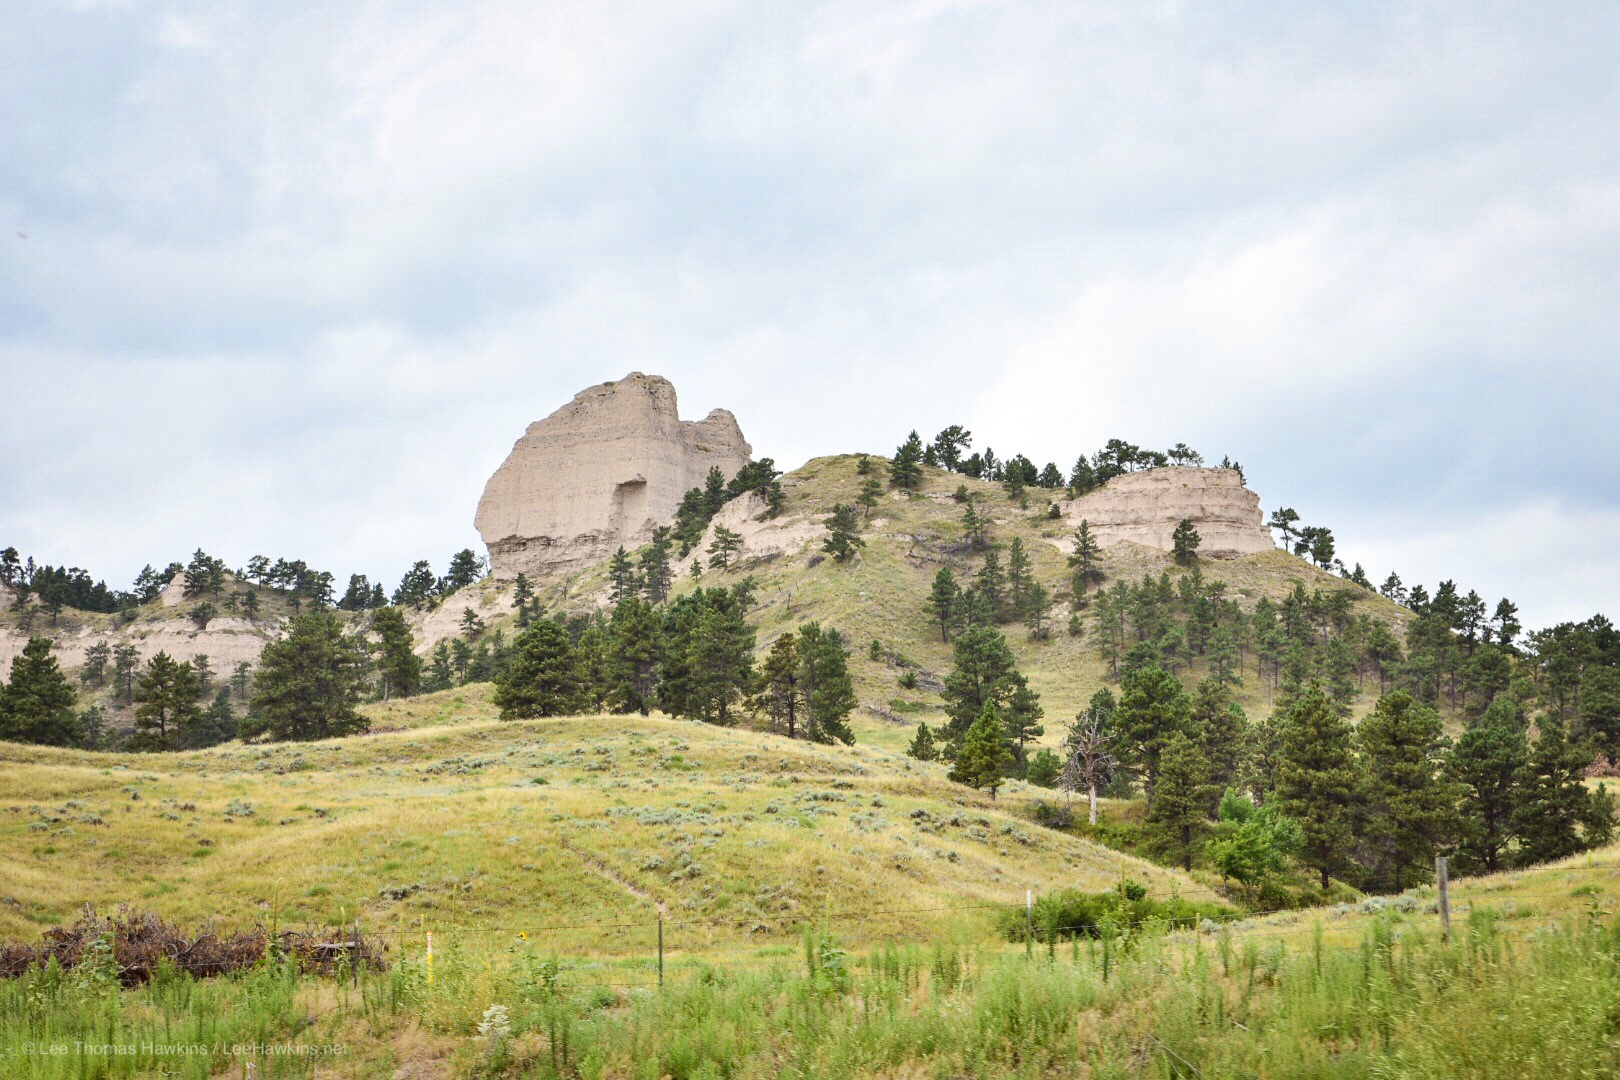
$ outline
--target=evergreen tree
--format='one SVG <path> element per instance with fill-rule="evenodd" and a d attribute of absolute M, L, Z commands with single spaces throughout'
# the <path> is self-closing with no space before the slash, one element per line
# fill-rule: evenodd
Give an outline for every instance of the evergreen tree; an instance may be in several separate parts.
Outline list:
<path fill-rule="evenodd" d="M 470 607 L 465 607 L 460 622 L 463 637 L 470 642 L 477 641 L 486 629 L 485 623 L 475 610 Z"/>
<path fill-rule="evenodd" d="M 668 597 L 672 579 L 670 564 L 673 543 L 667 526 L 654 529 L 652 542 L 641 550 L 638 560 L 638 567 L 644 595 L 649 602 L 656 604 L 664 602 Z"/>
<path fill-rule="evenodd" d="M 722 508 L 727 500 L 726 484 L 723 472 L 718 466 L 711 466 L 707 474 L 704 489 L 704 506 L 709 519 Z"/>
<path fill-rule="evenodd" d="M 434 691 L 447 689 L 454 685 L 454 674 L 450 647 L 447 641 L 441 639 L 436 645 L 431 657 L 425 684 L 425 690 Z"/>
<path fill-rule="evenodd" d="M 1188 566 L 1195 564 L 1197 560 L 1197 551 L 1201 542 L 1201 537 L 1190 519 L 1184 518 L 1178 524 L 1172 534 L 1173 556 L 1177 563 Z"/>
<path fill-rule="evenodd" d="M 1075 547 L 1068 560 L 1072 573 L 1072 589 L 1077 604 L 1082 603 L 1090 585 L 1102 580 L 1102 574 L 1099 568 L 1100 560 L 1100 547 L 1086 520 L 1082 519 L 1075 533 Z"/>
<path fill-rule="evenodd" d="M 863 515 L 869 517 L 873 508 L 877 505 L 882 495 L 883 485 L 876 477 L 868 477 L 863 481 L 856 501 L 863 511 Z"/>
<path fill-rule="evenodd" d="M 608 572 L 611 584 L 609 597 L 612 603 L 617 604 L 629 597 L 639 594 L 640 590 L 634 566 L 625 549 L 621 544 L 610 559 Z"/>
<path fill-rule="evenodd" d="M 979 511 L 976 500 L 970 496 L 965 501 L 962 520 L 964 538 L 973 551 L 985 551 L 990 545 L 990 522 L 987 516 Z"/>
<path fill-rule="evenodd" d="M 824 743 L 841 742 L 850 746 L 856 741 L 847 721 L 857 704 L 847 665 L 847 653 L 843 636 L 835 629 L 829 628 L 824 631 L 816 621 L 801 626 L 797 650 L 800 664 L 800 680 L 803 687 L 808 714 L 807 737 L 813 741 Z"/>
<path fill-rule="evenodd" d="M 174 661 L 165 651 L 159 651 L 148 663 L 140 678 L 140 703 L 136 711 L 134 723 L 135 734 L 130 743 L 131 750 L 160 751 L 174 749 L 180 745 L 183 734 L 201 722 L 202 713 L 198 704 L 201 688 L 191 664 Z"/>
<path fill-rule="evenodd" d="M 1188 733 L 1191 706 L 1178 680 L 1157 664 L 1149 664 L 1126 673 L 1120 697 L 1113 717 L 1114 751 L 1121 767 L 1140 781 L 1145 793 L 1150 814 L 1154 804 L 1164 749 L 1174 735 Z"/>
<path fill-rule="evenodd" d="M 1014 655 L 999 630 L 986 626 L 971 626 L 958 634 L 954 646 L 954 668 L 946 677 L 943 694 L 948 718 L 943 734 L 952 744 L 960 742 L 968 729 L 983 713 L 987 705 L 996 707 L 999 727 L 999 709 L 1009 703 L 1018 681 Z"/>
<path fill-rule="evenodd" d="M 975 578 L 975 591 L 993 620 L 999 623 L 1006 621 L 1008 605 L 1005 572 L 1002 567 L 998 553 L 993 549 L 986 553 L 984 563 Z"/>
<path fill-rule="evenodd" d="M 755 635 L 743 617 L 750 593 L 746 587 L 699 589 L 675 601 L 665 615 L 663 676 L 658 691 L 660 706 L 666 713 L 727 726 L 734 722 L 736 705 L 753 690 L 754 678 L 752 663 Z"/>
<path fill-rule="evenodd" d="M 1098 482 L 1091 464 L 1083 454 L 1077 460 L 1069 475 L 1068 484 L 1071 497 L 1076 498 L 1087 493 L 1095 488 Z"/>
<path fill-rule="evenodd" d="M 501 679 L 496 682 L 493 701 L 501 709 L 501 719 L 524 719 L 565 715 L 578 709 L 585 694 L 578 656 L 567 631 L 553 620 L 544 619 L 534 623 L 517 637 L 511 664 Z"/>
<path fill-rule="evenodd" d="M 1007 701 L 1003 726 L 1011 745 L 1014 766 L 1020 776 L 1027 771 L 1027 743 L 1044 735 L 1044 727 L 1039 721 L 1044 715 L 1044 710 L 1039 701 L 1039 696 L 1029 688 L 1023 676 L 1016 673 L 1012 676 L 1012 689 Z"/>
<path fill-rule="evenodd" d="M 410 606 L 419 610 L 427 605 L 436 596 L 438 582 L 428 561 L 421 560 L 414 563 L 402 578 L 400 584 L 393 594 L 392 603 L 396 606 Z"/>
<path fill-rule="evenodd" d="M 104 638 L 86 648 L 84 665 L 80 673 L 80 681 L 88 686 L 99 687 L 106 682 L 108 675 L 108 666 L 112 652 L 111 646 Z"/>
<path fill-rule="evenodd" d="M 1584 770 L 1592 761 L 1591 753 L 1569 743 L 1557 722 L 1545 721 L 1517 781 L 1518 799 L 1513 822 L 1519 842 L 1516 861 L 1522 866 L 1562 858 L 1608 842 L 1614 827 L 1614 800 L 1604 791 L 1590 791 L 1584 784 Z"/>
<path fill-rule="evenodd" d="M 74 689 L 62 673 L 52 652 L 51 639 L 31 636 L 20 654 L 13 658 L 8 683 L 0 686 L 0 740 L 69 747 L 83 745 L 84 731 L 75 710 L 76 698 Z"/>
<path fill-rule="evenodd" d="M 950 643 L 950 628 L 956 620 L 961 591 L 951 570 L 947 567 L 941 567 L 934 577 L 930 595 L 930 600 L 935 619 L 940 629 L 942 643 Z"/>
<path fill-rule="evenodd" d="M 964 450 L 971 446 L 972 440 L 971 433 L 959 425 L 951 425 L 937 434 L 931 445 L 938 463 L 942 467 L 950 471 L 958 471 Z"/>
<path fill-rule="evenodd" d="M 1216 797 L 1209 778 L 1208 762 L 1199 746 L 1185 732 L 1176 732 L 1164 744 L 1154 802 L 1146 819 L 1161 848 L 1180 862 L 1184 870 L 1190 871 L 1196 843 L 1207 830 L 1210 807 Z"/>
<path fill-rule="evenodd" d="M 1426 880 L 1436 852 L 1450 845 L 1456 832 L 1455 804 L 1463 792 L 1442 774 L 1443 729 L 1438 714 L 1415 701 L 1401 690 L 1381 698 L 1371 713 L 1362 720 L 1355 734 L 1361 750 L 1366 820 L 1362 838 L 1371 855 L 1367 860 L 1377 886 L 1399 891 Z"/>
<path fill-rule="evenodd" d="M 1228 687 L 1212 675 L 1195 685 L 1190 704 L 1190 729 L 1209 767 L 1209 782 L 1213 787 L 1212 798 L 1228 787 L 1238 786 L 1246 770 L 1248 753 L 1252 735 L 1249 722 L 1240 706 L 1234 701 Z"/>
<path fill-rule="evenodd" d="M 804 713 L 804 689 L 800 677 L 800 662 L 796 638 L 792 631 L 787 631 L 777 638 L 760 665 L 757 704 L 770 718 L 773 729 L 791 738 L 798 738 L 800 721 Z"/>
<path fill-rule="evenodd" d="M 250 682 L 250 674 L 252 666 L 249 661 L 241 661 L 234 667 L 230 680 L 232 688 L 238 700 L 247 701 Z"/>
<path fill-rule="evenodd" d="M 831 515 L 822 522 L 829 532 L 821 548 L 840 562 L 846 561 L 855 554 L 856 550 L 865 546 L 865 542 L 858 534 L 859 522 L 854 508 L 844 504 L 836 504 L 832 509 Z"/>
<path fill-rule="evenodd" d="M 922 470 L 923 447 L 917 433 L 914 429 L 903 444 L 897 449 L 890 466 L 890 482 L 893 486 L 909 491 L 915 491 L 921 487 L 923 475 Z"/>
<path fill-rule="evenodd" d="M 607 631 L 600 616 L 593 616 L 573 644 L 580 684 L 579 709 L 586 712 L 601 712 L 606 709 L 613 686 L 609 640 Z"/>
<path fill-rule="evenodd" d="M 1032 591 L 1035 586 L 1031 560 L 1021 538 L 1015 536 L 1008 550 L 1007 581 L 1007 597 L 1009 610 L 1013 617 L 1022 620 L 1028 619 Z"/>
<path fill-rule="evenodd" d="M 925 722 L 920 722 L 916 733 L 906 752 L 909 757 L 921 761 L 937 761 L 939 755 L 935 740 L 931 731 Z"/>
<path fill-rule="evenodd" d="M 368 661 L 364 642 L 347 636 L 337 618 L 329 613 L 318 612 L 291 618 L 286 638 L 265 645 L 254 680 L 252 712 L 257 729 L 244 734 L 265 734 L 273 740 L 303 740 L 331 738 L 366 732 L 370 725 L 356 710 Z"/>
<path fill-rule="evenodd" d="M 412 696 L 421 690 L 423 669 L 421 660 L 414 652 L 414 638 L 401 611 L 391 606 L 376 610 L 372 615 L 370 627 L 379 639 L 373 647 L 376 657 L 376 665 L 380 679 L 380 696 L 385 702 L 391 698 Z"/>
<path fill-rule="evenodd" d="M 988 790 L 994 800 L 1007 768 L 1012 764 L 1012 756 L 1006 746 L 1005 736 L 995 705 L 987 702 L 979 716 L 967 730 L 948 778 L 975 788 Z"/>
<path fill-rule="evenodd" d="M 736 532 L 718 523 L 714 528 L 714 536 L 707 549 L 709 556 L 709 566 L 714 569 L 726 570 L 742 545 L 742 537 Z"/>
<path fill-rule="evenodd" d="M 1319 684 L 1311 683 L 1300 692 L 1276 725 L 1276 779 L 1280 810 L 1300 827 L 1303 859 L 1319 872 L 1322 890 L 1329 888 L 1331 875 L 1342 867 L 1351 838 L 1351 822 L 1358 782 L 1350 729 Z"/>
<path fill-rule="evenodd" d="M 1528 763 L 1529 745 L 1523 728 L 1509 720 L 1488 713 L 1479 725 L 1461 734 L 1446 760 L 1446 776 L 1461 789 L 1460 814 L 1459 870 L 1493 872 L 1503 869 L 1503 856 L 1513 838 L 1518 778 Z"/>
<path fill-rule="evenodd" d="M 1612 762 L 1620 761 L 1620 669 L 1592 664 L 1584 672 L 1580 681 L 1577 702 L 1581 736 Z M 1482 655 L 1500 655 L 1493 652 L 1482 651 Z"/>
<path fill-rule="evenodd" d="M 199 748 L 217 745 L 235 739 L 238 733 L 238 722 L 230 702 L 230 691 L 222 686 L 214 696 L 207 710 L 198 710 L 180 730 L 178 743 L 185 748 Z"/>
<path fill-rule="evenodd" d="M 123 694 L 126 705 L 133 703 L 134 689 L 139 663 L 139 654 L 137 648 L 133 645 L 125 643 L 113 647 L 114 680 L 114 690 Z"/>
<path fill-rule="evenodd" d="M 614 609 L 608 628 L 608 668 L 610 684 L 608 699 L 610 707 L 619 712 L 638 712 L 643 716 L 648 715 L 655 701 L 662 650 L 662 626 L 657 612 L 651 605 L 636 597 L 629 596 L 619 602 Z"/>

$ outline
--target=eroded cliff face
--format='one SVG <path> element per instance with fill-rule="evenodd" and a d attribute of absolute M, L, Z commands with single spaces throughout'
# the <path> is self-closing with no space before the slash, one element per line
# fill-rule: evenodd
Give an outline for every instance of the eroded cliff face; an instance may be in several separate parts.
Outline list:
<path fill-rule="evenodd" d="M 1231 557 L 1272 550 L 1276 545 L 1263 523 L 1258 495 L 1244 487 L 1242 478 L 1235 470 L 1186 467 L 1163 467 L 1116 477 L 1100 488 L 1068 503 L 1068 519 L 1076 526 L 1084 518 L 1103 548 L 1127 541 L 1167 551 L 1172 550 L 1172 534 L 1181 520 L 1190 519 L 1201 536 L 1200 556 Z"/>
<path fill-rule="evenodd" d="M 636 372 L 621 380 L 590 387 L 545 419 L 532 423 L 486 486 L 474 521 L 488 549 L 494 577 L 509 581 L 522 572 L 534 577 L 575 570 L 607 559 L 620 544 L 630 550 L 649 541 L 654 527 L 670 523 L 685 491 L 704 482 L 711 467 L 717 465 L 728 479 L 750 459 L 751 449 L 731 412 L 716 409 L 701 421 L 680 421 L 675 390 L 669 380 Z"/>

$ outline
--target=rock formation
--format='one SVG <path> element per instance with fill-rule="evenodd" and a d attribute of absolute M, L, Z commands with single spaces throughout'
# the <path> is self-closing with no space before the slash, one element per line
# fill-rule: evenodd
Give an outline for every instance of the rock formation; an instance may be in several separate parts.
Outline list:
<path fill-rule="evenodd" d="M 1200 556 L 1233 557 L 1274 549 L 1275 543 L 1263 523 L 1258 495 L 1246 488 L 1236 470 L 1187 467 L 1163 467 L 1119 476 L 1097 489 L 1068 504 L 1068 519 L 1076 526 L 1084 518 L 1103 548 L 1127 541 L 1167 551 L 1172 550 L 1172 533 L 1181 520 L 1190 519 L 1201 536 Z"/>
<path fill-rule="evenodd" d="M 716 409 L 700 422 L 679 420 L 675 388 L 665 379 L 636 372 L 621 380 L 590 387 L 545 419 L 531 424 L 485 487 L 474 522 L 488 548 L 494 577 L 508 581 L 521 572 L 534 576 L 578 569 L 605 560 L 620 544 L 630 550 L 649 541 L 654 527 L 670 523 L 685 491 L 703 485 L 710 468 L 717 465 L 728 479 L 751 458 L 751 449 L 731 412 Z"/>

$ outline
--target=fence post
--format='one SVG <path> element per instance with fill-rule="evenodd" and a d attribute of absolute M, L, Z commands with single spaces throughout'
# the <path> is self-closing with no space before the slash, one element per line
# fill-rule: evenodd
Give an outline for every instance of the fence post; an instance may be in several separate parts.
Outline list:
<path fill-rule="evenodd" d="M 354 922 L 353 933 L 353 945 L 351 951 L 351 962 L 352 986 L 358 990 L 358 976 L 360 956 L 362 950 L 361 941 L 360 922 L 357 916 Z"/>
<path fill-rule="evenodd" d="M 1032 958 L 1033 930 L 1033 889 L 1026 889 L 1026 958 Z"/>
<path fill-rule="evenodd" d="M 431 987 L 434 978 L 433 965 L 433 939 L 431 931 L 426 931 L 426 970 L 427 982 Z"/>
<path fill-rule="evenodd" d="M 1451 944 L 1451 934 L 1449 900 L 1448 859 L 1443 856 L 1436 856 L 1436 878 L 1438 897 L 1438 909 L 1443 939 L 1446 944 Z"/>
<path fill-rule="evenodd" d="M 658 984 L 661 989 L 664 983 L 664 920 L 660 911 L 658 922 L 657 940 L 658 952 Z"/>

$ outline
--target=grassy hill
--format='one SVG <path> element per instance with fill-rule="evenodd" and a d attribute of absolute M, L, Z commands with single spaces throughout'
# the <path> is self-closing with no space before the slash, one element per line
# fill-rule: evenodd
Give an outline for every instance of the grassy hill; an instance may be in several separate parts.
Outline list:
<path fill-rule="evenodd" d="M 862 921 L 863 932 L 911 934 L 959 922 L 963 906 L 1016 903 L 1026 888 L 1104 888 L 1126 873 L 1160 894 L 1215 899 L 1190 879 L 1020 819 L 1017 797 L 996 802 L 944 779 L 943 769 L 875 747 L 820 747 L 771 735 L 661 718 L 601 716 L 503 724 L 495 718 L 486 684 L 368 708 L 379 734 L 309 744 L 241 745 L 162 755 L 93 754 L 0 744 L 0 937 L 27 937 L 69 918 L 80 904 L 131 902 L 184 920 L 334 922 L 359 915 L 375 929 L 490 929 L 582 924 L 555 944 L 571 948 L 644 950 L 660 913 L 681 924 L 671 943 L 687 948 L 793 937 L 805 915 L 874 909 L 894 912 Z M 590 930 L 590 924 L 639 923 L 639 937 Z"/>
<path fill-rule="evenodd" d="M 730 520 L 746 539 L 741 559 L 725 572 L 707 569 L 695 584 L 689 572 L 714 532 L 681 564 L 676 591 L 755 578 L 759 586 L 750 620 L 758 627 L 761 652 L 782 632 L 812 619 L 839 629 L 855 649 L 850 666 L 862 707 L 854 721 L 861 742 L 903 748 L 919 719 L 937 724 L 944 714 L 937 686 L 952 664 L 950 647 L 942 642 L 927 603 L 932 578 L 945 565 L 965 584 L 984 561 L 964 544 L 961 504 L 951 496 L 964 486 L 993 520 L 992 539 L 1004 548 L 1019 537 L 1031 556 L 1036 578 L 1057 596 L 1050 637 L 1037 641 L 1018 623 L 1003 628 L 1032 687 L 1041 694 L 1050 745 L 1059 739 L 1062 727 L 1106 681 L 1107 668 L 1092 640 L 1089 612 L 1082 611 L 1086 633 L 1076 639 L 1067 632 L 1071 603 L 1067 557 L 1074 531 L 1066 519 L 1047 516 L 1048 496 L 1063 494 L 1029 488 L 1027 508 L 1010 499 L 1001 486 L 928 467 L 921 490 L 913 495 L 890 491 L 864 521 L 865 548 L 849 563 L 837 563 L 820 552 L 820 523 L 837 503 L 854 504 L 861 487 L 857 455 L 818 458 L 782 478 L 786 502 L 780 519 L 767 523 Z M 1225 582 L 1228 596 L 1249 611 L 1264 596 L 1278 603 L 1300 583 L 1308 590 L 1346 591 L 1354 597 L 1353 610 L 1399 628 L 1411 615 L 1401 606 L 1280 550 L 1233 559 L 1201 559 L 1197 570 L 1209 581 Z M 1163 551 L 1123 543 L 1103 553 L 1104 586 L 1168 572 L 1174 580 L 1189 572 Z M 604 567 L 542 585 L 540 596 L 552 610 L 579 614 L 606 606 L 608 585 Z M 1269 692 L 1248 652 L 1237 700 L 1255 718 L 1270 710 Z M 1357 715 L 1370 708 L 1377 693 L 1375 680 L 1354 707 Z M 919 689 L 905 690 L 898 681 L 908 669 L 918 676 Z M 882 645 L 883 658 L 873 662 L 866 649 L 874 639 Z M 758 547 L 778 547 L 783 537 L 794 538 L 786 550 L 757 554 Z M 1205 668 L 1196 662 L 1185 675 L 1195 679 Z"/>

